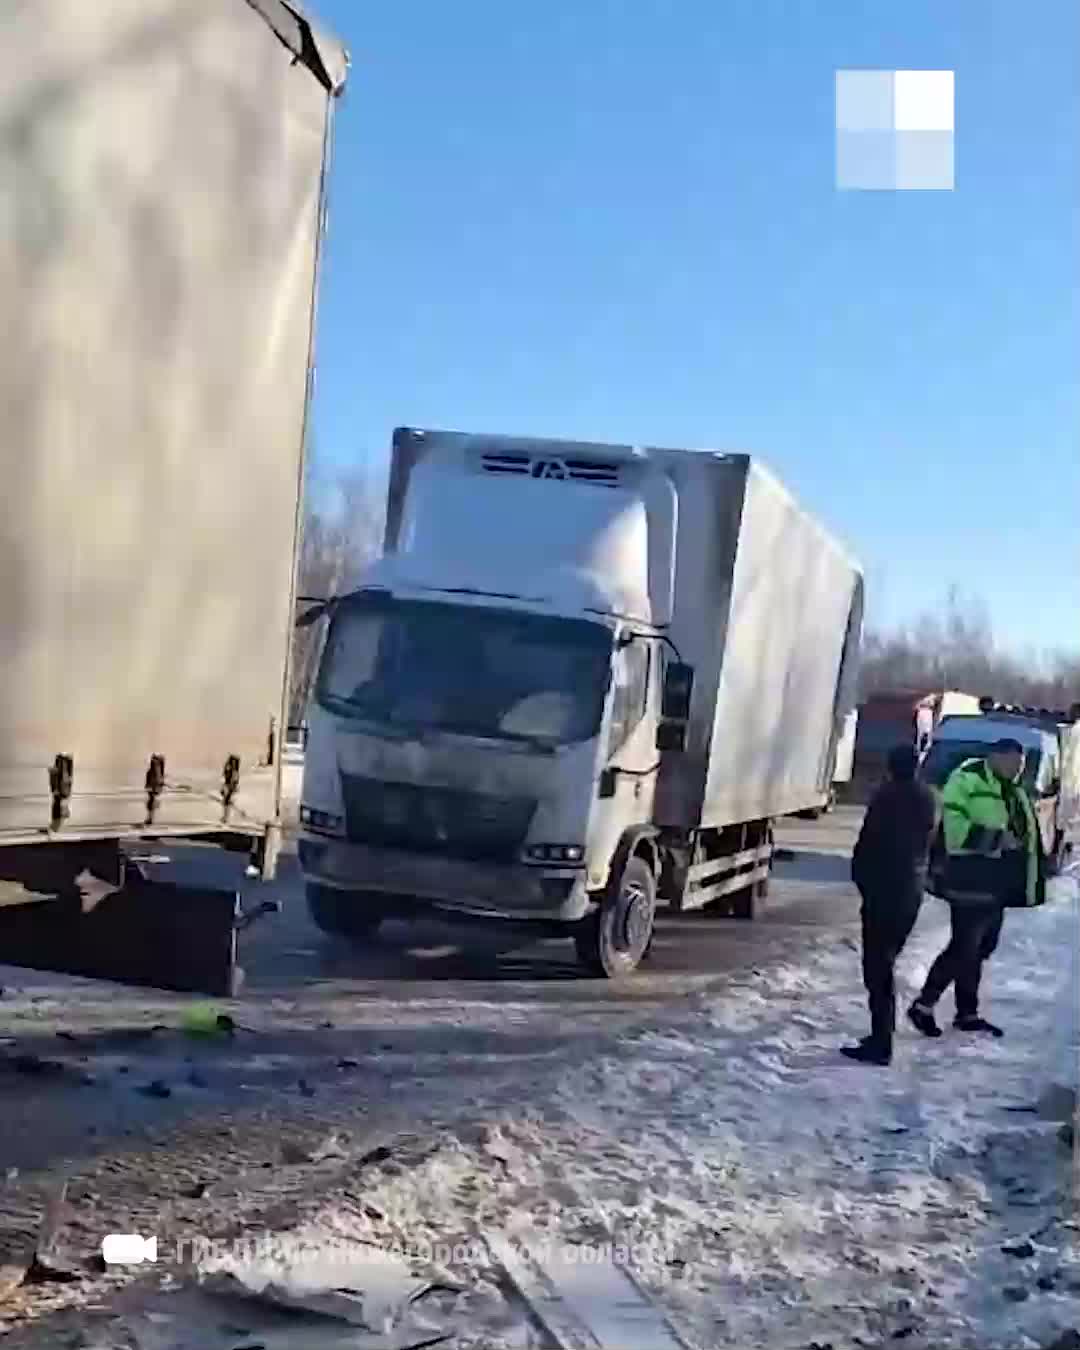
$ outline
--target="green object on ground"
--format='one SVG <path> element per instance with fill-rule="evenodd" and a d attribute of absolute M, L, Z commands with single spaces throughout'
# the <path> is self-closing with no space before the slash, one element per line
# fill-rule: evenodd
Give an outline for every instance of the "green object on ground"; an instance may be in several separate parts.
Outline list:
<path fill-rule="evenodd" d="M 190 1035 L 210 1037 L 229 1036 L 235 1029 L 233 1019 L 227 1015 L 219 1013 L 213 1005 L 199 1004 L 189 1009 L 183 1019 L 183 1030 Z"/>

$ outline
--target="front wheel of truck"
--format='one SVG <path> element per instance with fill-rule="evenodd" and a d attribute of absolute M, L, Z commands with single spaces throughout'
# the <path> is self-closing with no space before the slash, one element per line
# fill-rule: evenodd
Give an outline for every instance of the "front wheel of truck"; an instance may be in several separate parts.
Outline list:
<path fill-rule="evenodd" d="M 308 882 L 306 886 L 306 896 L 309 912 L 313 921 L 320 930 L 328 935 L 355 939 L 374 935 L 385 915 L 380 898 L 370 892 L 342 890 Z"/>
<path fill-rule="evenodd" d="M 648 863 L 640 857 L 630 857 L 617 882 L 606 891 L 597 909 L 580 922 L 574 936 L 578 959 L 591 973 L 611 980 L 630 975 L 647 955 L 652 941 L 656 908 L 656 879 Z"/>

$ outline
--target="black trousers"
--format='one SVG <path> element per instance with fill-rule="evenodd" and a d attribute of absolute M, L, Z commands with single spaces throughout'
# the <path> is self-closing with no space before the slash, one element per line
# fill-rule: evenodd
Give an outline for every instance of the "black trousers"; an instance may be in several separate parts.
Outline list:
<path fill-rule="evenodd" d="M 858 886 L 862 900 L 861 915 L 862 923 L 863 977 L 868 996 L 872 1040 L 883 1048 L 891 1049 L 896 1019 L 895 964 L 916 923 L 922 902 L 922 887 L 915 883 L 900 886 L 862 881 Z"/>
<path fill-rule="evenodd" d="M 918 1002 L 928 1008 L 934 1006 L 951 983 L 954 987 L 957 1018 L 978 1016 L 979 992 L 983 965 L 997 947 L 1003 925 L 1004 908 L 996 904 L 952 904 L 951 909 L 951 939 L 930 968 Z"/>

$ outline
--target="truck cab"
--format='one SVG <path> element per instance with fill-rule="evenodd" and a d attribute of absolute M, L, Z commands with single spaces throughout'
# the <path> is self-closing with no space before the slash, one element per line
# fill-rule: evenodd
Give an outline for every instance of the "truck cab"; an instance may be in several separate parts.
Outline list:
<path fill-rule="evenodd" d="M 655 561 L 671 550 L 673 496 L 664 476 L 628 451 L 618 458 L 579 447 L 576 455 L 534 463 L 500 444 L 496 453 L 453 441 L 427 456 L 423 436 L 399 435 L 396 464 L 408 454 L 408 493 L 390 499 L 387 555 L 369 571 L 361 588 L 335 603 L 309 718 L 300 856 L 316 921 L 324 928 L 356 935 L 419 902 L 464 913 L 572 925 L 587 916 L 591 895 L 605 887 L 621 841 L 651 818 L 658 760 L 657 739 L 667 655 L 661 630 L 671 582 Z"/>

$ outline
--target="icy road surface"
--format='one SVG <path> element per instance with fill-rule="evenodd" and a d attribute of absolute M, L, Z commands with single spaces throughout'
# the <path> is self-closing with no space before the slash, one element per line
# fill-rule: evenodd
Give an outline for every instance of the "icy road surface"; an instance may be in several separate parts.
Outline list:
<path fill-rule="evenodd" d="M 903 1032 L 891 1071 L 868 1070 L 837 1058 L 837 1047 L 864 1030 L 853 893 L 843 880 L 853 816 L 796 829 L 818 852 L 786 867 L 766 922 L 749 925 L 685 920 L 664 926 L 656 968 L 627 992 L 573 978 L 558 947 L 461 953 L 452 933 L 392 934 L 378 955 L 331 958 L 302 925 L 262 929 L 250 998 L 233 1009 L 242 1030 L 223 1046 L 193 1046 L 174 1030 L 186 1002 L 12 972 L 0 1019 L 6 1033 L 64 1062 L 61 1075 L 0 1081 L 12 1169 L 0 1204 L 10 1243 L 33 1224 L 58 1174 L 70 1171 L 67 1245 L 85 1257 L 104 1231 L 157 1232 L 167 1253 L 178 1238 L 298 1230 L 320 1241 L 361 1239 L 415 1255 L 418 1271 L 437 1253 L 464 1289 L 444 1310 L 456 1347 L 524 1347 L 539 1343 L 483 1243 L 484 1235 L 537 1229 L 564 1244 L 616 1245 L 691 1346 L 906 1346 L 1020 1350 L 1080 1322 L 1069 1152 L 1032 1108 L 1051 1081 L 1075 1081 L 1077 884 L 1064 879 L 1042 912 L 1011 914 L 990 971 L 988 1012 L 1008 1028 L 1003 1042 L 968 1041 L 950 1033 L 934 1044 Z M 152 1294 L 165 1267 L 122 1288 L 128 1277 L 22 1287 L 0 1305 L 12 1344 L 234 1348 L 213 1318 L 193 1341 L 197 1314 L 172 1293 Z M 901 966 L 906 995 L 944 939 L 945 908 L 930 900 Z M 156 1022 L 168 1027 L 141 1044 L 116 1028 Z"/>

